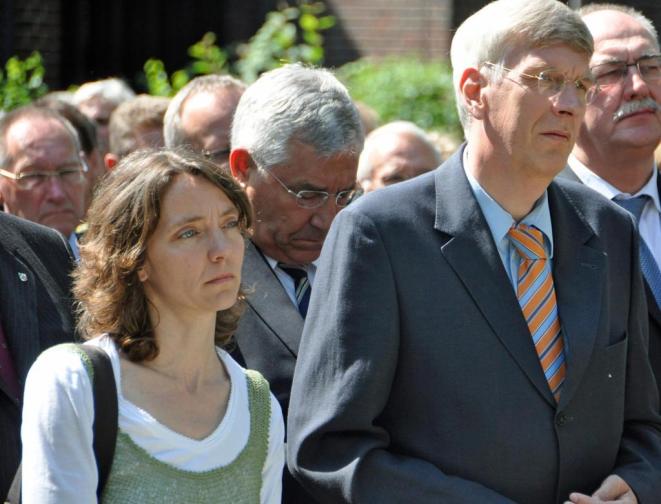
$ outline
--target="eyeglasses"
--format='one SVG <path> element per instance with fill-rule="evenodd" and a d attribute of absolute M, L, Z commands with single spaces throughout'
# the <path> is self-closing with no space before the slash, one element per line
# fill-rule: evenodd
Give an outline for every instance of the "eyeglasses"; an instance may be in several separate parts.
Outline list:
<path fill-rule="evenodd" d="M 640 77 L 648 83 L 658 83 L 661 79 L 661 54 L 642 56 L 631 64 L 624 61 L 611 61 L 595 65 L 591 70 L 594 77 L 599 88 L 604 88 L 620 84 L 627 77 L 629 67 L 633 66 L 637 67 Z"/>
<path fill-rule="evenodd" d="M 84 175 L 88 170 L 88 166 L 83 159 L 59 167 L 53 171 L 34 171 L 14 173 L 0 168 L 0 175 L 13 180 L 20 189 L 27 190 L 31 190 L 42 187 L 49 181 L 51 177 L 57 177 L 60 183 L 67 185 L 77 185 L 81 183 L 86 179 Z"/>
<path fill-rule="evenodd" d="M 212 150 L 202 149 L 201 154 L 207 159 L 217 163 L 224 163 L 228 162 L 228 156 L 230 152 L 230 148 L 220 148 L 222 149 Z"/>
<path fill-rule="evenodd" d="M 565 90 L 567 86 L 573 86 L 580 100 L 584 103 L 591 101 L 597 91 L 597 87 L 593 79 L 588 76 L 576 79 L 569 79 L 561 72 L 554 70 L 545 70 L 535 74 L 529 74 L 517 71 L 495 63 L 485 62 L 484 64 L 493 68 L 500 68 L 507 72 L 516 72 L 519 76 L 536 81 L 536 91 L 540 94 L 547 97 L 554 97 L 560 94 Z"/>
<path fill-rule="evenodd" d="M 345 207 L 354 199 L 357 193 L 356 189 L 347 190 L 336 193 L 329 193 L 325 191 L 309 190 L 302 190 L 297 192 L 293 191 L 280 179 L 268 169 L 263 170 L 273 177 L 290 195 L 294 196 L 299 207 L 310 209 L 318 208 L 323 205 L 328 200 L 329 196 L 335 196 L 335 204 L 339 207 Z"/>

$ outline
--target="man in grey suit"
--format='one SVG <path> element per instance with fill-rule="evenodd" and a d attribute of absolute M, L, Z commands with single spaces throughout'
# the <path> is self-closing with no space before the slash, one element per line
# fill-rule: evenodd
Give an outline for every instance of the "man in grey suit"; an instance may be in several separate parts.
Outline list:
<path fill-rule="evenodd" d="M 578 11 L 594 37 L 596 47 L 590 64 L 600 90 L 587 107 L 586 114 L 564 176 L 577 180 L 631 211 L 637 217 L 641 239 L 641 264 L 645 281 L 650 329 L 649 337 L 650 357 L 657 381 L 661 385 L 661 242 L 661 180 L 654 158 L 654 152 L 661 139 L 661 52 L 657 33 L 651 21 L 632 8 L 610 4 L 592 4 Z"/>
<path fill-rule="evenodd" d="M 0 211 L 0 500 L 4 500 L 19 463 L 21 454 L 20 433 L 22 393 L 25 378 L 32 363 L 41 351 L 55 344 L 73 340 L 73 324 L 71 314 L 69 274 L 73 260 L 62 235 L 50 229 L 4 213 Z"/>
<path fill-rule="evenodd" d="M 329 71 L 288 65 L 264 74 L 244 92 L 240 100 L 233 120 L 230 161 L 231 173 L 245 189 L 255 211 L 254 233 L 247 246 L 242 273 L 243 284 L 251 291 L 247 300 L 248 308 L 242 317 L 236 335 L 237 348 L 234 355 L 246 367 L 259 370 L 268 380 L 286 416 L 293 373 L 309 297 L 315 283 L 316 261 L 331 223 L 338 211 L 352 200 L 355 190 L 358 158 L 364 140 L 358 113 L 345 89 Z M 283 502 L 306 502 L 310 500 L 286 473 L 283 488 Z"/>
<path fill-rule="evenodd" d="M 318 502 L 393 503 L 532 503 L 657 502 L 661 491 L 661 427 L 655 383 L 646 354 L 647 323 L 634 222 L 630 215 L 586 188 L 572 182 L 552 182 L 571 152 L 592 88 L 588 65 L 593 40 L 578 15 L 556 0 L 499 0 L 484 7 L 458 27 L 451 48 L 455 90 L 468 143 L 436 171 L 366 195 L 337 216 L 325 242 L 295 372 L 289 415 L 288 467 Z"/>

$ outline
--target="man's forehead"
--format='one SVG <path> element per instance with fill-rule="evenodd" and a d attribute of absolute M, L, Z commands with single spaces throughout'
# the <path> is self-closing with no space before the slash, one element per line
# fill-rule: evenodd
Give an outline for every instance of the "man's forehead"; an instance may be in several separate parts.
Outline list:
<path fill-rule="evenodd" d="M 76 156 L 76 145 L 70 134 L 60 122 L 51 118 L 24 118 L 11 125 L 7 132 L 7 146 L 9 155 L 17 161 L 22 157 L 32 159 L 55 156 Z"/>
<path fill-rule="evenodd" d="M 590 55 L 581 51 L 565 43 L 555 43 L 555 44 L 539 47 L 524 47 L 510 52 L 505 59 L 506 66 L 514 67 L 522 63 L 526 65 L 541 67 L 546 66 L 560 67 L 569 63 L 568 55 L 572 55 L 571 59 L 571 63 L 583 63 L 588 64 Z M 576 58 L 572 57 L 576 54 Z"/>
<path fill-rule="evenodd" d="M 643 54 L 649 52 L 658 52 L 659 48 L 658 44 L 647 30 L 633 17 L 623 12 L 604 10 L 588 14 L 583 19 L 594 38 L 595 50 L 593 60 L 609 56 L 616 56 L 633 51 Z"/>

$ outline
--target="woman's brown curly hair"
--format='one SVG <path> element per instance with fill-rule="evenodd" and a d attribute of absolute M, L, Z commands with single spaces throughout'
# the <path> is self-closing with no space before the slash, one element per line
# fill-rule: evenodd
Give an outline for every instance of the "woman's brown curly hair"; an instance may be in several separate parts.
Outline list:
<path fill-rule="evenodd" d="M 164 149 L 138 151 L 121 160 L 115 168 L 100 184 L 88 213 L 88 229 L 81 241 L 80 262 L 73 274 L 73 290 L 78 318 L 78 329 L 83 337 L 88 338 L 107 332 L 125 355 L 132 361 L 151 360 L 157 356 L 158 350 L 148 312 L 148 302 L 137 272 L 144 265 L 147 242 L 158 224 L 162 198 L 174 179 L 181 174 L 203 177 L 220 189 L 235 206 L 239 213 L 240 228 L 245 235 L 252 224 L 252 210 L 246 195 L 233 178 L 214 163 L 190 152 Z M 244 295 L 241 290 L 234 307 L 218 312 L 216 324 L 216 344 L 223 346 L 227 344 L 236 328 L 244 303 Z"/>

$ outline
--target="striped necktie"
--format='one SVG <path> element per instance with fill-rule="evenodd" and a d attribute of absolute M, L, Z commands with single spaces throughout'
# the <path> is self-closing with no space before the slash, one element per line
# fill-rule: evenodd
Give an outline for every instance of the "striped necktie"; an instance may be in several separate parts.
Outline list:
<path fill-rule="evenodd" d="M 306 271 L 303 269 L 289 266 L 285 266 L 279 262 L 278 266 L 294 280 L 296 302 L 301 316 L 305 319 L 307 313 L 311 292 L 311 288 Z"/>
<path fill-rule="evenodd" d="M 558 314 L 556 296 L 550 267 L 542 233 L 538 228 L 520 224 L 509 229 L 508 236 L 520 257 L 517 280 L 517 296 L 533 340 L 537 354 L 550 389 L 557 403 L 559 399 L 561 388 L 565 378 L 566 369 L 563 338 Z"/>
<path fill-rule="evenodd" d="M 661 273 L 652 253 L 644 240 L 640 236 L 639 245 L 639 252 L 641 269 L 647 283 L 655 298 L 657 304 L 661 309 Z M 615 199 L 613 201 L 634 215 L 637 223 L 639 223 L 642 212 L 645 205 L 650 198 L 647 194 L 627 199 Z"/>

